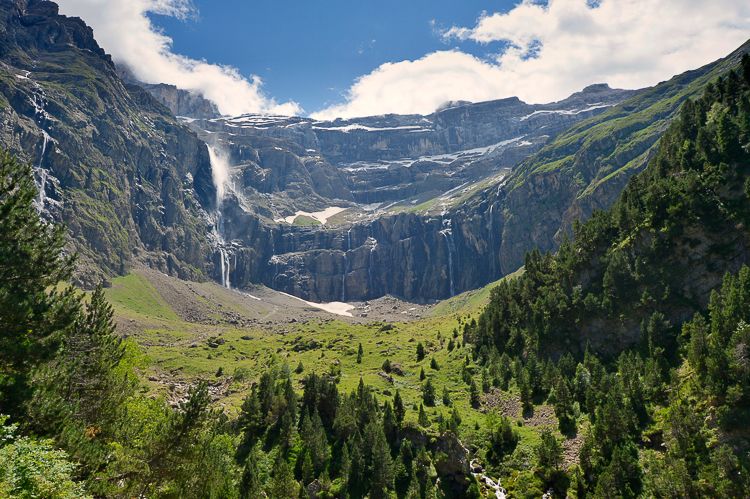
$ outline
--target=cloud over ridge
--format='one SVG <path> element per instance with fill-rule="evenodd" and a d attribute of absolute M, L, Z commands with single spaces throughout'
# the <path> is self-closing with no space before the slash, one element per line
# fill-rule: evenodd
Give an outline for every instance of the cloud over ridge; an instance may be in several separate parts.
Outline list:
<path fill-rule="evenodd" d="M 293 115 L 303 112 L 299 105 L 294 102 L 280 104 L 262 92 L 262 80 L 256 76 L 245 77 L 234 67 L 210 63 L 204 60 L 196 60 L 172 52 L 172 40 L 150 22 L 148 13 L 170 16 L 185 20 L 197 15 L 197 11 L 190 0 L 57 0 L 62 14 L 80 17 L 93 28 L 96 39 L 116 62 L 126 64 L 136 77 L 147 83 L 168 83 L 183 89 L 199 92 L 215 103 L 222 114 L 235 115 L 247 113 L 265 113 Z"/>
<path fill-rule="evenodd" d="M 343 103 L 312 113 L 318 120 L 392 113 L 429 114 L 445 101 L 454 100 L 480 101 L 516 96 L 532 104 L 560 100 L 592 83 L 607 83 L 616 88 L 644 88 L 723 57 L 750 38 L 750 4 L 733 0 L 601 0 L 593 3 L 589 0 L 550 0 L 545 3 L 532 0 L 525 0 L 506 13 L 483 14 L 474 27 L 454 27 L 441 34 L 446 43 L 476 42 L 498 51 L 481 59 L 455 49 L 431 53 L 417 60 L 383 64 L 372 72 L 357 79 L 345 94 Z"/>

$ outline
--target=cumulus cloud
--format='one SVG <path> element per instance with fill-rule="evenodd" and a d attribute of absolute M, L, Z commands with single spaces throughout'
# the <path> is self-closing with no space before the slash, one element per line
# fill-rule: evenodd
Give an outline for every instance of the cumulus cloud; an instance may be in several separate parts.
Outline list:
<path fill-rule="evenodd" d="M 441 34 L 446 42 L 498 43 L 504 47 L 483 60 L 456 50 L 435 52 L 417 60 L 384 64 L 371 73 L 358 78 L 345 95 L 345 102 L 313 113 L 316 118 L 328 119 L 390 113 L 430 113 L 447 100 L 466 100 L 477 101 L 516 96 L 532 104 L 560 100 L 592 83 L 606 83 L 619 88 L 640 88 L 652 85 L 725 56 L 750 37 L 750 4 L 733 0 L 621 0 L 550 0 L 545 4 L 532 0 L 525 0 L 508 12 L 482 16 L 474 27 L 454 27 Z"/>
<path fill-rule="evenodd" d="M 150 21 L 146 14 L 152 13 L 186 19 L 198 15 L 191 0 L 57 0 L 62 14 L 80 17 L 93 28 L 96 39 L 117 63 L 125 63 L 138 79 L 148 83 L 165 83 L 201 93 L 215 103 L 222 114 L 237 115 L 245 113 L 268 113 L 288 115 L 300 114 L 302 110 L 296 102 L 289 102 L 280 104 L 263 92 L 261 78 L 252 75 L 247 78 L 240 74 L 236 68 L 195 60 L 172 52 L 172 40 Z"/>

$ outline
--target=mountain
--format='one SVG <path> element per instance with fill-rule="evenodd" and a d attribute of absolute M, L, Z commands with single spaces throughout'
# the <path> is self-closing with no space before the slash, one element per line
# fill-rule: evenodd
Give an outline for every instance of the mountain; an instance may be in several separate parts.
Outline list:
<path fill-rule="evenodd" d="M 164 105 L 177 117 L 191 119 L 206 119 L 217 118 L 221 116 L 215 103 L 203 97 L 201 93 L 177 88 L 176 86 L 167 84 L 149 84 L 141 81 L 136 78 L 128 67 L 124 65 L 117 65 L 117 72 L 123 81 L 131 84 L 140 86 L 145 89 L 155 98 Z"/>
<path fill-rule="evenodd" d="M 208 149 L 200 139 L 141 87 L 122 82 L 111 59 L 96 43 L 92 30 L 79 19 L 59 15 L 56 3 L 37 0 L 3 0 L 0 4 L 0 124 L 0 142 L 23 161 L 33 163 L 39 191 L 38 208 L 48 219 L 67 223 L 71 249 L 81 253 L 80 280 L 90 286 L 108 275 L 127 274 L 136 261 L 193 280 L 204 275 L 210 250 L 202 217 L 203 207 L 211 205 L 215 195 Z"/>
<path fill-rule="evenodd" d="M 269 236 L 261 224 L 251 224 L 230 195 L 225 204 L 225 229 L 238 263 L 229 262 L 230 281 L 241 287 L 252 281 L 314 301 L 370 299 L 387 293 L 413 300 L 443 298 L 490 283 L 524 265 L 524 254 L 534 248 L 555 251 L 575 219 L 586 220 L 597 209 L 612 205 L 630 177 L 645 167 L 666 127 L 675 119 L 684 100 L 703 91 L 708 81 L 738 65 L 747 43 L 728 57 L 638 93 L 550 137 L 544 137 L 549 121 L 540 121 L 535 131 L 520 137 L 525 121 L 558 119 L 577 115 L 571 109 L 590 108 L 603 99 L 585 97 L 609 91 L 600 85 L 571 98 L 569 110 L 532 108 L 512 99 L 445 109 L 430 117 L 389 116 L 323 123 L 309 120 L 251 116 L 194 122 L 215 137 L 224 137 L 231 161 L 245 172 L 234 176 L 248 186 L 250 179 L 269 179 L 274 168 L 262 167 L 240 144 L 266 136 L 299 146 L 301 163 L 339 168 L 339 200 L 305 210 L 313 213 L 334 206 L 347 209 L 325 225 L 281 226 Z M 464 142 L 479 148 L 450 153 L 451 142 L 423 141 L 423 146 L 443 148 L 416 152 L 436 155 L 411 158 L 407 141 L 416 144 L 418 135 L 450 137 L 458 131 L 478 130 L 464 135 Z M 275 204 L 282 208 L 274 218 L 294 220 L 295 204 L 303 195 Z M 476 115 L 477 123 L 502 122 L 510 131 L 501 132 L 502 126 L 482 136 L 480 132 L 489 128 L 473 124 Z M 244 228 L 253 226 L 254 252 L 247 249 L 253 243 Z M 306 181 L 309 190 L 315 190 L 314 182 Z M 443 129 L 433 123 L 452 124 Z M 500 111 L 519 108 L 515 114 Z"/>
<path fill-rule="evenodd" d="M 485 252 L 489 240 L 468 240 L 472 248 L 464 249 L 463 233 L 454 235 L 451 207 L 479 185 L 505 174 L 512 166 L 544 146 L 557 133 L 634 95 L 637 91 L 613 90 L 605 85 L 595 85 L 556 104 L 527 105 L 516 98 L 444 108 L 429 116 L 381 116 L 321 123 L 307 118 L 249 115 L 208 120 L 191 120 L 190 126 L 224 156 L 229 183 L 219 206 L 222 250 L 215 256 L 215 268 L 227 270 L 214 278 L 239 288 L 258 281 L 272 288 L 315 301 L 363 300 L 391 294 L 413 300 L 442 298 L 484 284 L 489 257 L 475 258 L 475 253 Z M 320 224 L 309 216 L 328 211 L 336 214 Z M 296 213 L 309 214 L 299 218 L 295 226 Z"/>
<path fill-rule="evenodd" d="M 473 201 L 481 212 L 485 196 L 494 209 L 495 233 L 500 246 L 496 248 L 499 267 L 504 275 L 523 265 L 525 251 L 538 247 L 542 252 L 558 248 L 564 233 L 570 234 L 574 219 L 587 220 L 595 210 L 607 208 L 613 204 L 631 176 L 643 170 L 655 152 L 660 138 L 666 129 L 677 117 L 684 101 L 701 95 L 708 82 L 737 68 L 742 55 L 750 51 L 749 41 L 727 57 L 696 70 L 686 72 L 641 93 L 594 118 L 573 126 L 560 134 L 544 149 L 517 166 L 496 192 L 490 187 Z"/>
<path fill-rule="evenodd" d="M 83 255 L 78 279 L 88 286 L 142 264 L 185 279 L 211 279 L 234 288 L 258 283 L 312 301 L 366 300 L 389 294 L 416 301 L 440 299 L 490 283 L 522 266 L 525 252 L 535 247 L 554 250 L 575 218 L 587 219 L 594 209 L 612 204 L 630 176 L 643 168 L 657 141 L 686 98 L 700 91 L 708 80 L 735 64 L 746 46 L 725 59 L 641 92 L 618 90 L 596 84 L 558 103 L 531 106 L 513 98 L 481 103 L 450 103 L 429 116 L 383 116 L 326 122 L 297 117 L 248 116 L 177 120 L 174 113 L 212 116 L 212 104 L 186 91 L 162 85 L 143 87 L 126 82 L 97 43 L 83 21 L 60 16 L 53 2 L 6 0 L 1 3 L 4 26 L 0 42 L 2 113 L 1 143 L 34 165 L 40 192 L 38 207 L 48 219 L 68 223 L 71 249 Z"/>

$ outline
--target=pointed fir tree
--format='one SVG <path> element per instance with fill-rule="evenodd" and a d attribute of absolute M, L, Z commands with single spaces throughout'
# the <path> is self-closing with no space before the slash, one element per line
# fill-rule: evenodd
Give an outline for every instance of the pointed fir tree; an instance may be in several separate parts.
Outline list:
<path fill-rule="evenodd" d="M 399 390 L 397 389 L 393 399 L 393 410 L 396 422 L 400 425 L 404 420 L 406 412 L 401 395 Z"/>
<path fill-rule="evenodd" d="M 370 468 L 370 499 L 386 499 L 390 496 L 390 492 L 393 488 L 394 473 L 390 450 L 381 426 L 379 425 L 373 425 L 375 428 L 374 440 L 372 450 L 372 465 Z"/>
<path fill-rule="evenodd" d="M 447 386 L 444 386 L 442 397 L 442 401 L 444 406 L 449 407 L 452 405 L 452 401 L 450 397 L 450 394 L 447 388 Z"/>
<path fill-rule="evenodd" d="M 421 362 L 424 359 L 425 355 L 425 350 L 423 344 L 419 342 L 416 349 L 417 361 L 417 362 Z"/>
<path fill-rule="evenodd" d="M 1 371 L 0 402 L 6 411 L 22 403 L 29 391 L 17 391 L 11 387 L 25 385 L 28 372 L 52 357 L 59 345 L 59 332 L 65 331 L 73 325 L 78 315 L 80 299 L 71 285 L 61 289 L 57 286 L 70 280 L 75 266 L 76 255 L 63 255 L 63 248 L 66 243 L 64 225 L 51 225 L 41 219 L 33 204 L 37 194 L 31 165 L 20 165 L 15 157 L 6 150 L 0 150 L 0 366 Z"/>
<path fill-rule="evenodd" d="M 481 403 L 478 388 L 474 380 L 472 379 L 470 387 L 470 404 L 475 408 L 479 407 L 480 403 Z"/>
<path fill-rule="evenodd" d="M 420 403 L 419 407 L 418 420 L 418 424 L 423 427 L 426 428 L 430 426 L 430 422 L 424 410 L 424 406 Z"/>
<path fill-rule="evenodd" d="M 357 358 L 356 362 L 361 365 L 363 353 L 363 348 L 361 343 L 359 343 Z"/>
<path fill-rule="evenodd" d="M 424 404 L 431 407 L 435 405 L 435 388 L 433 384 L 431 379 L 428 379 L 422 387 L 423 397 Z"/>
<path fill-rule="evenodd" d="M 420 371 L 420 376 L 419 374 L 420 381 L 424 381 L 426 377 L 426 375 L 423 368 L 421 368 Z"/>

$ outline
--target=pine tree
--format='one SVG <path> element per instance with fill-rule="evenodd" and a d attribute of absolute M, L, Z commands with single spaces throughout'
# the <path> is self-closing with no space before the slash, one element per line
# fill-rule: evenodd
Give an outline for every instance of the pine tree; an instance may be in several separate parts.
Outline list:
<path fill-rule="evenodd" d="M 281 457 L 276 461 L 273 472 L 273 477 L 269 492 L 270 497 L 281 499 L 297 499 L 299 491 L 299 484 L 295 481 L 294 476 L 286 460 Z"/>
<path fill-rule="evenodd" d="M 396 422 L 401 425 L 405 417 L 406 412 L 401 395 L 399 390 L 397 388 L 393 401 L 393 410 Z"/>
<path fill-rule="evenodd" d="M 569 431 L 574 423 L 575 416 L 573 406 L 573 400 L 567 382 L 563 378 L 559 378 L 558 382 L 555 388 L 556 401 L 554 407 L 555 415 L 559 421 L 560 430 L 564 432 Z"/>
<path fill-rule="evenodd" d="M 559 470 L 563 463 L 563 450 L 561 444 L 553 434 L 546 428 L 541 435 L 541 443 L 534 449 L 539 463 L 542 467 L 554 468 L 555 470 Z"/>
<path fill-rule="evenodd" d="M 344 489 L 346 489 L 349 481 L 349 477 L 351 472 L 351 462 L 347 443 L 344 443 L 342 447 L 341 465 L 340 472 L 341 481 Z"/>
<path fill-rule="evenodd" d="M 258 461 L 257 457 L 260 452 L 259 446 L 256 446 L 251 452 L 245 464 L 239 486 L 239 495 L 240 499 L 260 499 L 264 497 L 260 471 L 258 467 Z"/>
<path fill-rule="evenodd" d="M 424 406 L 420 402 L 418 417 L 418 424 L 421 426 L 426 428 L 430 426 L 430 422 L 424 410 Z"/>
<path fill-rule="evenodd" d="M 519 378 L 517 379 L 518 387 L 520 393 L 520 397 L 522 405 L 524 411 L 529 410 L 533 408 L 532 395 L 532 391 L 529 385 L 525 369 L 522 369 Z"/>
<path fill-rule="evenodd" d="M 314 470 L 311 457 L 311 453 L 305 449 L 302 470 L 302 476 L 303 484 L 307 485 L 311 483 L 315 479 Z"/>
<path fill-rule="evenodd" d="M 394 471 L 389 447 L 382 429 L 381 425 L 375 425 L 375 432 L 372 450 L 372 465 L 370 468 L 370 499 L 385 499 L 389 497 L 389 491 L 393 489 Z"/>
<path fill-rule="evenodd" d="M 452 432 L 458 435 L 459 431 L 459 427 L 462 422 L 457 406 L 456 408 L 455 404 L 451 412 L 451 416 L 447 422 L 447 429 Z"/>
<path fill-rule="evenodd" d="M 0 150 L 0 364 L 2 383 L 0 405 L 6 413 L 23 402 L 27 392 L 15 390 L 12 386 L 22 386 L 28 372 L 53 355 L 59 346 L 60 333 L 71 328 L 78 317 L 80 299 L 71 285 L 59 292 L 57 286 L 70 280 L 75 265 L 76 255 L 63 256 L 63 248 L 66 243 L 64 225 L 50 225 L 42 220 L 32 204 L 37 194 L 31 165 L 18 165 L 17 159 L 5 150 Z"/>
<path fill-rule="evenodd" d="M 439 370 L 439 366 L 435 358 L 433 356 L 431 359 L 430 365 L 431 369 L 435 370 Z"/>
<path fill-rule="evenodd" d="M 433 384 L 431 379 L 428 379 L 422 388 L 423 396 L 423 400 L 426 406 L 435 406 L 435 388 Z"/>
<path fill-rule="evenodd" d="M 417 362 L 421 362 L 424 359 L 425 355 L 425 350 L 423 345 L 420 341 L 417 346 L 416 352 L 417 358 Z"/>
<path fill-rule="evenodd" d="M 444 388 L 442 396 L 442 401 L 444 406 L 448 407 L 452 405 L 452 401 L 450 397 L 450 393 L 445 385 Z"/>
<path fill-rule="evenodd" d="M 359 343 L 357 359 L 356 362 L 361 365 L 363 353 L 363 348 L 361 343 Z"/>
<path fill-rule="evenodd" d="M 386 359 L 383 364 L 382 367 L 382 371 L 389 373 L 392 371 L 391 364 L 389 359 Z"/>
<path fill-rule="evenodd" d="M 478 387 L 473 379 L 472 379 L 470 387 L 470 403 L 473 407 L 477 408 L 481 404 Z"/>

